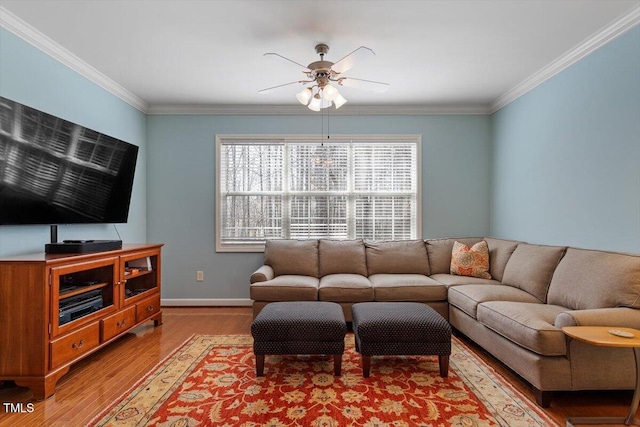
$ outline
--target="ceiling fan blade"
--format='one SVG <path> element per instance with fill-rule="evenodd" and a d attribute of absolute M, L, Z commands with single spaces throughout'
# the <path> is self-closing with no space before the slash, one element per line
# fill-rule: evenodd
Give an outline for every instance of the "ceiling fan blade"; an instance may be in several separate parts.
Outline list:
<path fill-rule="evenodd" d="M 331 70 L 337 73 L 342 73 L 350 69 L 359 61 L 375 55 L 374 51 L 366 46 L 361 46 L 356 49 L 332 65 Z"/>
<path fill-rule="evenodd" d="M 301 67 L 303 72 L 309 72 L 312 71 L 308 69 L 307 66 L 301 64 L 288 58 L 276 53 L 265 53 L 263 56 L 271 58 L 279 58 Z"/>
<path fill-rule="evenodd" d="M 291 82 L 263 89 L 258 91 L 258 93 L 265 94 L 271 93 L 283 87 L 295 84 L 300 84 L 305 82 L 303 81 L 293 81 L 295 82 Z"/>
<path fill-rule="evenodd" d="M 383 93 L 387 91 L 390 85 L 387 83 L 360 79 L 347 77 L 343 77 L 338 80 L 338 84 L 346 87 L 350 87 L 367 90 L 379 93 Z"/>

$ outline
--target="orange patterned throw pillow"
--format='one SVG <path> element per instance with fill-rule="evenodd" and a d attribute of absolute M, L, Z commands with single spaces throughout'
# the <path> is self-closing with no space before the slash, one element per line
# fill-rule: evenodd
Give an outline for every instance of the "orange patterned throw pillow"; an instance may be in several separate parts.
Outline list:
<path fill-rule="evenodd" d="M 490 279 L 492 278 L 488 271 L 490 266 L 489 261 L 489 252 L 487 242 L 483 240 L 477 243 L 470 248 L 462 243 L 455 241 L 453 248 L 450 269 L 450 273 L 454 275 L 477 277 L 477 278 Z"/>

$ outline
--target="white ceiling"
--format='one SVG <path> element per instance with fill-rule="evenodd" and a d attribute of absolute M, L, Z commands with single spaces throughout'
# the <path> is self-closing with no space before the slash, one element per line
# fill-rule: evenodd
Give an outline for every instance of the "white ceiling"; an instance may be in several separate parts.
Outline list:
<path fill-rule="evenodd" d="M 299 107 L 294 95 L 300 88 L 295 85 L 268 95 L 257 94 L 260 89 L 297 80 L 303 76 L 297 67 L 262 56 L 267 52 L 275 52 L 305 65 L 319 59 L 313 47 L 320 42 L 329 44 L 330 50 L 325 59 L 334 62 L 361 45 L 375 50 L 376 56 L 353 67 L 346 76 L 391 83 L 388 92 L 381 94 L 346 88 L 340 90 L 353 106 L 429 106 L 496 109 L 614 37 L 640 22 L 640 0 L 543 0 L 355 1 L 303 1 L 235 0 L 231 1 L 159 0 L 1 0 L 0 24 L 57 57 L 143 111 L 155 112 L 189 106 L 254 106 L 271 105 Z"/>

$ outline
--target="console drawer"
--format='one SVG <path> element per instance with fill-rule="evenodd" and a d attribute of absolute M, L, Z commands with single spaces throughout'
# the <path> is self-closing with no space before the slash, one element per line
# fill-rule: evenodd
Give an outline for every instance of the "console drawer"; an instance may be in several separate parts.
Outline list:
<path fill-rule="evenodd" d="M 100 342 L 100 327 L 98 322 L 95 322 L 67 335 L 52 341 L 50 345 L 50 359 L 51 369 L 55 369 L 77 358 L 98 346 Z"/>
<path fill-rule="evenodd" d="M 104 342 L 124 332 L 133 326 L 136 322 L 136 316 L 135 307 L 130 307 L 105 318 L 101 322 L 101 341 Z"/>
<path fill-rule="evenodd" d="M 149 317 L 159 312 L 160 310 L 160 295 L 158 294 L 151 297 L 147 298 L 136 304 L 136 322 L 140 322 Z"/>

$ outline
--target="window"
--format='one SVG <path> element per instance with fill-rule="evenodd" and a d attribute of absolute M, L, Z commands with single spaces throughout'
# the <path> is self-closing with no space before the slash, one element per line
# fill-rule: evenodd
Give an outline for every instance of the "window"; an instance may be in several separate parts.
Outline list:
<path fill-rule="evenodd" d="M 217 172 L 216 227 L 216 246 L 218 251 L 262 251 L 266 239 L 308 239 L 312 238 L 390 240 L 419 238 L 420 233 L 420 155 L 421 137 L 417 135 L 389 135 L 332 136 L 331 141 L 322 143 L 319 136 L 245 136 L 217 135 L 216 140 Z"/>

